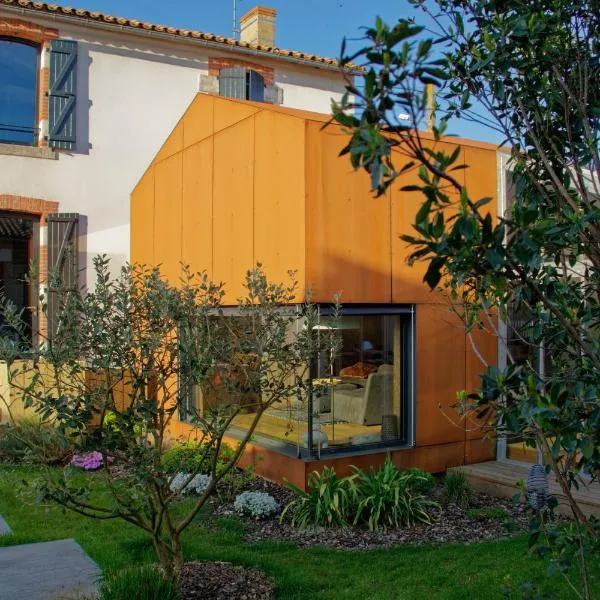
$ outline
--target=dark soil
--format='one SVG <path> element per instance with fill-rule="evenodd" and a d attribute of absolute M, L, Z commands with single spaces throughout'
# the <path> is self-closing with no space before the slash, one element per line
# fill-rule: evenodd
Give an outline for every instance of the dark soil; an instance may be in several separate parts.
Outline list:
<path fill-rule="evenodd" d="M 273 598 L 273 585 L 265 574 L 260 571 L 233 565 L 226 562 L 192 562 L 185 564 L 180 575 L 181 594 L 182 600 L 269 600 Z"/>
<path fill-rule="evenodd" d="M 292 526 L 287 522 L 280 523 L 278 517 L 260 521 L 244 519 L 247 525 L 246 542 L 256 542 L 270 540 L 290 541 L 301 547 L 319 546 L 348 549 L 371 549 L 403 544 L 444 543 L 472 543 L 506 538 L 527 530 L 530 514 L 526 506 L 483 494 L 475 493 L 473 501 L 469 508 L 499 508 L 505 510 L 505 517 L 476 519 L 468 516 L 467 511 L 454 504 L 442 505 L 432 513 L 432 522 L 398 529 L 371 532 L 364 527 L 329 528 L 315 527 L 300 529 Z M 271 493 L 278 501 L 283 508 L 294 496 L 288 489 L 273 483 L 258 479 L 254 488 Z M 439 487 L 430 494 L 434 498 L 439 495 Z"/>

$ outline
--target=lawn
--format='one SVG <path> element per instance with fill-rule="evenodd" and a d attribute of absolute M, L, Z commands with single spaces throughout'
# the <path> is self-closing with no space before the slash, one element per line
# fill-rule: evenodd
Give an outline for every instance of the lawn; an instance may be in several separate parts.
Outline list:
<path fill-rule="evenodd" d="M 209 522 L 206 517 L 199 519 L 188 528 L 184 541 L 186 560 L 225 560 L 262 569 L 275 580 L 278 599 L 336 599 L 400 600 L 433 599 L 448 600 L 501 599 L 504 578 L 508 576 L 516 584 L 532 581 L 538 582 L 549 598 L 571 598 L 561 576 L 547 577 L 545 563 L 527 553 L 526 538 L 470 545 L 406 546 L 383 550 L 354 552 L 317 548 L 300 550 L 291 544 L 275 543 L 245 544 L 242 539 L 244 527 L 234 516 Z M 24 490 L 23 482 L 37 475 L 34 469 L 2 467 L 0 471 L 0 512 L 13 528 L 14 536 L 0 538 L 0 546 L 66 538 L 75 538 L 104 571 L 155 560 L 151 543 L 144 533 L 129 524 L 119 521 L 97 521 L 57 508 L 36 504 Z"/>

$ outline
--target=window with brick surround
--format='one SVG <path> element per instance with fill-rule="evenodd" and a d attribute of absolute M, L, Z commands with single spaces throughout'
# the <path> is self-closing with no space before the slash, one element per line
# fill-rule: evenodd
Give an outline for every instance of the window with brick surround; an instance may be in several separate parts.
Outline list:
<path fill-rule="evenodd" d="M 58 31 L 38 24 L 18 19 L 0 16 L 0 144 L 10 143 L 20 145 L 47 147 L 49 143 L 46 134 L 49 116 L 49 53 L 52 42 L 58 38 Z"/>
<path fill-rule="evenodd" d="M 29 42 L 8 38 L 0 38 L 0 142 L 33 145 L 37 142 L 38 133 L 37 110 L 39 58 L 39 47 Z"/>

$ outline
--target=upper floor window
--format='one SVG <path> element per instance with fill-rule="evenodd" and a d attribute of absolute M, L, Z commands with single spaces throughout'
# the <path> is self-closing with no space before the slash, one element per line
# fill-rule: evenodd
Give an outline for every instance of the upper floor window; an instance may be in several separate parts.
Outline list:
<path fill-rule="evenodd" d="M 265 102 L 265 82 L 263 76 L 255 70 L 242 67 L 222 68 L 219 74 L 219 95 L 227 97 L 236 98 L 261 102 Z"/>
<path fill-rule="evenodd" d="M 28 43 L 10 39 L 0 39 L 0 143 L 10 143 L 32 145 L 37 142 L 37 93 L 38 71 L 38 48 Z"/>

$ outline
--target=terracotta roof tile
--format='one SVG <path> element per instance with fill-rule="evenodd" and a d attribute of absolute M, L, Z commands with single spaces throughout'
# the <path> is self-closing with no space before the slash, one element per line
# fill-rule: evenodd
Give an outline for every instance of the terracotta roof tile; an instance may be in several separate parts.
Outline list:
<path fill-rule="evenodd" d="M 124 28 L 141 29 L 162 33 L 176 37 L 185 38 L 189 37 L 218 43 L 231 47 L 250 48 L 266 55 L 284 58 L 294 58 L 316 66 L 320 64 L 330 66 L 338 65 L 337 59 L 318 56 L 313 54 L 296 51 L 241 41 L 205 32 L 183 29 L 157 24 L 142 22 L 136 19 L 131 19 L 109 15 L 96 11 L 62 6 L 29 0 L 0 0 L 0 7 L 6 7 L 17 6 L 33 12 L 48 13 L 57 13 L 81 19 L 83 25 L 87 21 L 99 21 L 110 24 L 117 24 Z M 363 70 L 357 65 L 349 64 L 345 67 L 346 71 L 357 73 Z"/>

